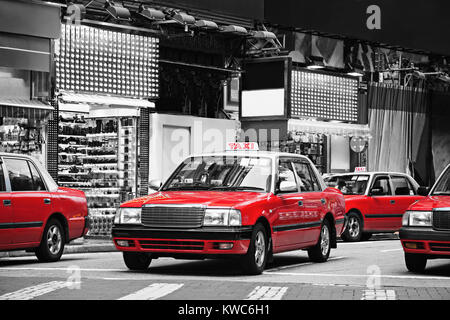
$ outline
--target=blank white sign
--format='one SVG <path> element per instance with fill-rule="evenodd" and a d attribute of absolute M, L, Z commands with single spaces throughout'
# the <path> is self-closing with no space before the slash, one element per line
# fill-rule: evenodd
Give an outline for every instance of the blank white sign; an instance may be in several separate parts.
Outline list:
<path fill-rule="evenodd" d="M 242 91 L 242 117 L 249 117 L 272 116 L 283 116 L 285 108 L 285 89 L 281 88 L 282 89 L 268 89 L 262 90 Z"/>

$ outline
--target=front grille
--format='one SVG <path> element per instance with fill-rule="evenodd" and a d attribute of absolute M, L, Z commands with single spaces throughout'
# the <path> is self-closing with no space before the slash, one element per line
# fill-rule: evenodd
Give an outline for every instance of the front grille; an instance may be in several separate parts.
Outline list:
<path fill-rule="evenodd" d="M 141 220 L 142 224 L 147 227 L 168 228 L 198 228 L 202 226 L 205 211 L 204 207 L 196 206 L 177 206 L 143 206 Z"/>
<path fill-rule="evenodd" d="M 139 243 L 143 249 L 148 249 L 171 250 L 203 250 L 204 246 L 204 241 L 195 241 L 173 240 L 140 240 Z"/>
<path fill-rule="evenodd" d="M 432 222 L 433 228 L 441 230 L 450 230 L 450 211 L 436 210 L 437 211 L 433 211 Z"/>
<path fill-rule="evenodd" d="M 450 252 L 450 244 L 446 243 L 430 243 L 429 245 L 431 250 L 434 251 L 439 251 Z"/>

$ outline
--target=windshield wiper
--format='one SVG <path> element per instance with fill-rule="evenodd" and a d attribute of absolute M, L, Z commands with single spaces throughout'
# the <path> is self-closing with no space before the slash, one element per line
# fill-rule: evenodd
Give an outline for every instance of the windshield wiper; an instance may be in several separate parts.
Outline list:
<path fill-rule="evenodd" d="M 249 186 L 217 186 L 209 189 L 212 190 L 248 190 L 261 191 L 265 191 L 265 189 L 264 188 Z"/>

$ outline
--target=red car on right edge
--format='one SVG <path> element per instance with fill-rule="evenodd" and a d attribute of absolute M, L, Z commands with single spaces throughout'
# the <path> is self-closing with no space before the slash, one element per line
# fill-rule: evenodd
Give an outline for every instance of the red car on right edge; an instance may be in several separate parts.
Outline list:
<path fill-rule="evenodd" d="M 402 221 L 403 226 L 400 231 L 400 237 L 404 251 L 406 267 L 413 272 L 421 272 L 425 270 L 428 259 L 445 258 L 450 258 L 450 164 L 440 176 L 426 198 L 411 205 L 404 215 Z"/>

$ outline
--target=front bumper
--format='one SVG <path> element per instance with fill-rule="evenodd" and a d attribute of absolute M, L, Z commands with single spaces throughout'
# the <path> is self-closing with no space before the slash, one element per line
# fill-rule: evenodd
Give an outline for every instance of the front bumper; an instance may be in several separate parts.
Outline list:
<path fill-rule="evenodd" d="M 450 231 L 445 231 L 435 230 L 430 227 L 402 227 L 399 234 L 404 251 L 408 253 L 412 253 L 425 254 L 431 257 L 433 256 L 446 257 L 450 258 Z"/>
<path fill-rule="evenodd" d="M 251 226 L 241 227 L 219 228 L 213 227 L 193 229 L 159 229 L 147 228 L 142 226 L 122 225 L 114 225 L 112 229 L 112 235 L 114 243 L 117 249 L 121 251 L 148 252 L 152 253 L 156 256 L 176 256 L 182 254 L 186 254 L 196 256 L 203 256 L 242 255 L 247 253 L 250 243 L 251 235 L 253 230 Z M 127 245 L 123 246 L 124 240 Z"/>

